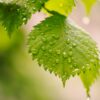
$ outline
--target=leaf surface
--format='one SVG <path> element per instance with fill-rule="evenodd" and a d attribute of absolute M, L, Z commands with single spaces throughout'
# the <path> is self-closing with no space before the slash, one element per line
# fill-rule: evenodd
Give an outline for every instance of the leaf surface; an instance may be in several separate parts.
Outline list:
<path fill-rule="evenodd" d="M 71 76 L 75 76 L 73 75 L 79 74 L 85 71 L 89 70 L 98 66 L 98 51 L 96 45 L 96 44 L 88 34 L 84 31 L 78 27 L 70 23 L 67 18 L 63 16 L 58 14 L 56 14 L 46 19 L 39 24 L 35 26 L 33 30 L 30 34 L 28 43 L 29 47 L 29 51 L 32 55 L 33 59 L 36 59 L 41 66 L 42 64 L 45 70 L 49 70 L 50 72 L 54 72 L 54 74 L 59 76 L 62 80 L 64 85 L 65 83 L 65 81 Z"/>
<path fill-rule="evenodd" d="M 45 6 L 48 10 L 53 11 L 55 11 L 66 16 L 68 16 L 69 13 L 73 11 L 72 10 L 75 5 L 75 4 L 74 0 L 48 0 L 50 1 L 46 2 Z"/>
<path fill-rule="evenodd" d="M 23 24 L 25 24 L 30 17 L 31 15 L 29 11 L 26 9 L 28 8 L 22 7 L 16 4 L 12 4 L 0 3 L 0 22 L 6 29 L 8 31 L 9 35 L 11 35 L 13 31 L 14 31 L 18 28 Z"/>
<path fill-rule="evenodd" d="M 98 0 L 82 0 L 83 3 L 85 7 L 87 14 L 89 14 L 93 6 L 97 1 Z"/>
<path fill-rule="evenodd" d="M 98 67 L 92 68 L 90 68 L 92 69 L 87 71 L 83 74 L 84 73 L 80 74 L 80 76 L 82 81 L 84 85 L 84 86 L 86 89 L 87 96 L 90 96 L 90 88 L 95 81 L 98 77 L 100 74 L 99 70 L 100 70 L 100 68 L 99 68 L 100 66 L 96 66 Z"/>

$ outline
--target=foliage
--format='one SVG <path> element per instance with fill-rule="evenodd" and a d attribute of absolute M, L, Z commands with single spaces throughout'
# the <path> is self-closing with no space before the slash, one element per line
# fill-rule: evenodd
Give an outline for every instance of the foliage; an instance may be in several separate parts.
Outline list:
<path fill-rule="evenodd" d="M 94 41 L 83 31 L 81 29 L 70 23 L 66 17 L 58 14 L 54 14 L 54 15 L 46 19 L 42 22 L 36 26 L 35 26 L 33 31 L 32 31 L 29 39 L 30 51 L 32 53 L 33 59 L 37 59 L 37 60 L 39 64 L 44 66 L 44 68 L 50 70 L 48 71 L 53 72 L 61 78 L 64 84 L 65 84 L 65 82 L 71 75 L 73 76 L 76 74 L 80 74 L 80 73 L 93 68 L 96 63 L 96 66 L 94 67 L 99 67 L 98 66 L 99 61 L 97 60 L 98 58 L 98 54 L 95 52 L 98 52 Z"/>
<path fill-rule="evenodd" d="M 45 5 L 46 8 L 51 11 L 55 11 L 66 16 L 72 11 L 73 7 L 75 7 L 75 1 L 73 0 L 49 0 Z"/>
<path fill-rule="evenodd" d="M 31 15 L 38 11 L 39 11 L 43 8 L 49 12 L 47 13 L 50 13 L 49 17 L 47 18 L 39 24 L 35 26 L 29 36 L 28 43 L 29 47 L 29 51 L 32 55 L 33 59 L 37 59 L 38 63 L 43 66 L 45 70 L 49 70 L 50 72 L 54 72 L 56 76 L 57 74 L 62 80 L 64 85 L 65 85 L 65 81 L 72 76 L 78 74 L 81 78 L 87 90 L 88 95 L 90 87 L 99 74 L 99 67 L 100 69 L 99 62 L 99 52 L 96 45 L 95 41 L 89 36 L 87 32 L 73 24 L 69 21 L 68 17 L 72 10 L 75 6 L 75 0 L 11 0 L 8 4 L 7 0 L 5 0 L 0 3 L 0 23 L 5 27 L 8 32 L 10 36 L 13 31 L 17 31 L 17 29 L 22 26 L 20 25 L 26 24 L 29 19 L 30 19 Z M 82 0 L 85 6 L 87 13 L 89 13 L 96 0 Z"/>
<path fill-rule="evenodd" d="M 87 14 L 90 13 L 91 9 L 96 2 L 98 0 L 82 0 L 83 3 L 85 7 Z"/>
<path fill-rule="evenodd" d="M 27 21 L 30 17 L 30 12 L 28 12 L 28 10 L 24 7 L 22 7 L 16 4 L 10 4 L 0 3 L 0 19 L 1 23 L 7 30 L 9 35 L 11 35 L 12 31 L 13 32 L 21 26 L 22 24 L 27 22 Z"/>
<path fill-rule="evenodd" d="M 37 72 L 39 71 L 37 66 L 35 62 L 30 61 L 30 58 L 25 48 L 26 46 L 24 45 L 25 47 L 23 47 L 24 41 L 25 43 L 25 32 L 24 32 L 21 30 L 14 33 L 13 33 L 11 38 L 7 37 L 7 33 L 4 29 L 4 28 L 0 26 L 0 61 L 0 91 L 1 95 L 0 96 L 0 100 L 58 100 L 58 97 L 52 96 L 49 95 L 53 95 L 56 91 L 56 95 L 58 95 L 57 91 L 51 87 L 49 88 L 50 85 L 50 83 L 48 87 L 48 81 L 46 85 L 45 82 L 43 79 L 45 77 L 41 76 L 41 73 L 38 74 Z M 44 91 L 41 93 L 40 89 Z M 34 69 L 33 67 L 34 65 Z M 36 65 L 36 69 L 35 67 Z M 53 89 L 53 93 L 52 91 Z M 38 76 L 40 77 L 37 77 Z M 49 89 L 49 92 L 48 90 Z"/>

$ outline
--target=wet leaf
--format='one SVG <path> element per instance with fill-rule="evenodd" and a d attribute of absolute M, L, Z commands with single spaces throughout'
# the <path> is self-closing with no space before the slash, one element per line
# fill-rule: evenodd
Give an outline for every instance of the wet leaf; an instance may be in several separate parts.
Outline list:
<path fill-rule="evenodd" d="M 94 41 L 85 31 L 70 22 L 66 17 L 57 13 L 52 16 L 46 19 L 39 24 L 35 26 L 33 30 L 30 34 L 28 43 L 29 47 L 29 51 L 32 55 L 33 59 L 35 59 L 38 61 L 39 65 L 42 65 L 45 70 L 49 70 L 52 74 L 52 72 L 56 75 L 60 77 L 62 80 L 64 85 L 65 85 L 65 81 L 71 76 L 78 75 L 83 72 L 83 73 L 89 69 L 98 67 L 99 61 L 98 54 L 98 50 Z"/>

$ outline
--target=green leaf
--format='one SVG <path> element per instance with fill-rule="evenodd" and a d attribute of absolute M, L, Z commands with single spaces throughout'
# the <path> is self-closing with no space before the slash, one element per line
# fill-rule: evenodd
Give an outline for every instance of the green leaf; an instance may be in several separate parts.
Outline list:
<path fill-rule="evenodd" d="M 90 95 L 89 91 L 90 93 L 90 88 L 91 86 L 95 81 L 100 74 L 99 69 L 100 66 L 98 66 L 94 68 L 90 68 L 92 69 L 87 71 L 83 74 L 83 72 L 80 76 L 85 88 L 86 88 L 87 96 L 91 96 Z"/>
<path fill-rule="evenodd" d="M 55 75 L 59 76 L 62 80 L 64 85 L 65 85 L 65 81 L 71 76 L 82 73 L 83 72 L 92 69 L 90 68 L 95 68 L 98 66 L 99 60 L 98 55 L 98 51 L 96 45 L 96 44 L 87 33 L 75 25 L 70 22 L 65 16 L 60 15 L 57 13 L 54 14 L 54 15 L 46 19 L 42 22 L 34 27 L 33 31 L 30 34 L 28 43 L 29 47 L 29 51 L 32 55 L 33 59 L 35 59 L 38 61 L 39 65 L 43 65 L 44 69 L 54 73 Z"/>
<path fill-rule="evenodd" d="M 41 9 L 48 0 L 27 0 L 26 5 L 32 12 L 35 12 L 41 10 Z"/>
<path fill-rule="evenodd" d="M 10 34 L 22 25 L 22 24 L 26 24 L 27 20 L 29 19 L 31 15 L 29 11 L 28 12 L 27 8 L 19 6 L 20 5 L 15 4 L 11 4 L 7 3 L 9 4 L 4 3 L 0 3 L 0 23 L 5 27 L 9 34 L 10 35 L 12 35 Z"/>
<path fill-rule="evenodd" d="M 98 0 L 82 0 L 83 3 L 86 9 L 87 14 L 89 14 L 93 6 L 96 2 Z"/>
<path fill-rule="evenodd" d="M 46 2 L 49 0 L 3 0 L 4 3 L 8 3 L 19 4 L 17 5 L 23 6 L 27 8 L 28 8 L 28 11 L 29 9 L 32 13 L 36 13 L 35 12 L 40 10 L 43 6 L 45 3 Z"/>
<path fill-rule="evenodd" d="M 75 4 L 74 0 L 49 0 L 45 5 L 46 8 L 51 11 L 55 11 L 66 16 L 68 16 L 69 13 L 73 11 L 72 10 L 75 5 Z"/>

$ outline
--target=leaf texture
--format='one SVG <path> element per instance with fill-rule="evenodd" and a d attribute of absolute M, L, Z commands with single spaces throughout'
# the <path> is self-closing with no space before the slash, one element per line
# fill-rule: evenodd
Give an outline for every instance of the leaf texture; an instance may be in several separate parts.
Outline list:
<path fill-rule="evenodd" d="M 97 1 L 98 0 L 82 0 L 83 3 L 85 7 L 87 14 L 89 14 L 93 6 Z"/>
<path fill-rule="evenodd" d="M 25 24 L 30 17 L 31 15 L 29 11 L 24 7 L 22 7 L 16 4 L 12 4 L 0 3 L 0 20 L 1 24 L 5 27 L 9 34 L 10 36 L 11 34 L 11 33 L 21 26 L 23 24 Z"/>
<path fill-rule="evenodd" d="M 35 13 L 35 12 L 40 10 L 43 6 L 45 3 L 46 2 L 49 0 L 4 0 L 1 2 L 8 3 L 13 3 L 18 5 L 23 6 L 27 8 L 29 8 L 27 9 L 33 13 Z"/>
<path fill-rule="evenodd" d="M 45 6 L 48 10 L 53 11 L 55 11 L 63 15 L 68 16 L 69 13 L 72 12 L 73 7 L 75 7 L 75 1 L 73 0 L 48 0 L 50 1 L 46 2 Z"/>
<path fill-rule="evenodd" d="M 96 68 L 90 68 L 92 69 L 87 71 L 83 74 L 84 73 L 80 74 L 80 77 L 84 85 L 84 86 L 86 89 L 87 96 L 90 96 L 90 88 L 95 81 L 98 77 L 100 74 L 100 69 L 98 65 Z"/>
<path fill-rule="evenodd" d="M 77 74 L 83 73 L 93 68 L 97 68 L 99 64 L 98 51 L 96 45 L 96 44 L 88 34 L 84 31 L 75 25 L 71 23 L 70 22 L 65 16 L 60 15 L 57 13 L 54 14 L 54 15 L 46 19 L 39 24 L 35 26 L 33 30 L 30 34 L 28 43 L 29 47 L 29 51 L 32 55 L 33 59 L 35 59 L 38 61 L 39 65 L 43 65 L 44 69 L 54 73 L 55 75 L 59 76 L 62 80 L 64 85 L 65 85 L 65 81 L 71 76 L 73 76 Z"/>

